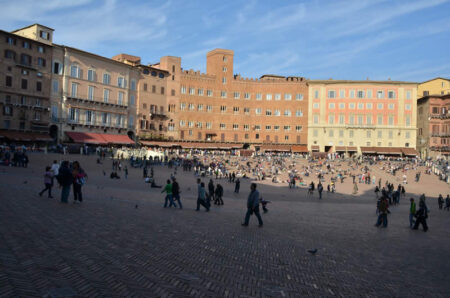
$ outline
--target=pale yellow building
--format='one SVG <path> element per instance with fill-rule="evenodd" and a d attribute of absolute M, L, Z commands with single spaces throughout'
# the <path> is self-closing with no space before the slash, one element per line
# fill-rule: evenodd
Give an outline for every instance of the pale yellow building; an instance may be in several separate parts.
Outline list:
<path fill-rule="evenodd" d="M 437 78 L 432 79 L 419 84 L 418 87 L 418 98 L 420 98 L 424 96 L 435 95 L 441 95 L 450 94 L 450 79 L 448 78 L 437 77 Z"/>
<path fill-rule="evenodd" d="M 308 123 L 308 149 L 313 152 L 362 153 L 384 153 L 376 151 L 373 147 L 394 148 L 416 148 L 416 139 L 417 83 L 388 81 L 358 81 L 336 80 L 309 80 Z"/>

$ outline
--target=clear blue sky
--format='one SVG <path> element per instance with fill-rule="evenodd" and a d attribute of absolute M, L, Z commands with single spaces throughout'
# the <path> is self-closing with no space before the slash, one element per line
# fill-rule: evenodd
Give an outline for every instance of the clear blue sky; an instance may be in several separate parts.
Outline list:
<path fill-rule="evenodd" d="M 313 79 L 384 79 L 422 81 L 439 76 L 450 77 L 450 0 L 361 0 L 299 1 L 251 0 L 245 1 L 201 0 L 110 0 L 42 0 L 0 0 L 0 28 L 9 31 L 35 23 L 40 23 L 55 29 L 54 42 L 78 48 L 108 57 L 121 53 L 125 53 L 140 56 L 143 63 L 156 63 L 164 55 L 181 56 L 183 69 L 206 70 L 206 52 L 215 48 L 233 49 L 235 53 L 235 63 L 234 72 L 246 77 L 258 77 L 267 73 L 283 75 L 302 76 Z"/>

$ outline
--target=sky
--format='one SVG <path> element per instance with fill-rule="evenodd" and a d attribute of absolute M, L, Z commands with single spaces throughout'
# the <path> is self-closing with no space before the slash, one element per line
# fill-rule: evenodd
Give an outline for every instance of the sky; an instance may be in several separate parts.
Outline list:
<path fill-rule="evenodd" d="M 206 71 L 206 53 L 216 47 L 234 50 L 234 73 L 244 77 L 257 78 L 265 74 L 274 74 L 288 76 L 300 76 L 312 79 L 384 80 L 388 79 L 420 82 L 436 77 L 450 77 L 450 0 L 319 0 L 299 1 L 249 0 L 243 1 L 225 0 L 51 0 L 0 0 L 0 29 L 10 31 L 36 23 L 55 29 L 53 43 L 70 46 L 107 57 L 122 53 L 140 56 L 143 64 L 158 62 L 160 57 L 168 55 L 182 57 L 182 68 Z"/>

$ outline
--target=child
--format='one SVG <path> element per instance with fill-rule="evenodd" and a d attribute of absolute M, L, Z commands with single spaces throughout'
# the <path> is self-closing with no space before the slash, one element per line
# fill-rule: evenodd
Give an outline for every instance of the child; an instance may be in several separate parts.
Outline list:
<path fill-rule="evenodd" d="M 53 172 L 51 171 L 51 167 L 47 166 L 45 170 L 44 179 L 45 188 L 39 193 L 39 196 L 42 196 L 43 193 L 48 190 L 48 198 L 53 198 L 51 194 L 51 189 L 53 185 L 52 186 Z"/>

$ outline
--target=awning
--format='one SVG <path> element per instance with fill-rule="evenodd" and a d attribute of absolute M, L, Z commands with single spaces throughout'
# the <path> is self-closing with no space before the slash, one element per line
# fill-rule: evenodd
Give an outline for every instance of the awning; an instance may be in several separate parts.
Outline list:
<path fill-rule="evenodd" d="M 272 145 L 263 145 L 259 148 L 262 150 L 269 151 L 286 152 L 287 152 L 291 151 L 291 147 L 290 145 L 278 144 L 274 144 Z"/>
<path fill-rule="evenodd" d="M 376 150 L 377 154 L 390 155 L 402 155 L 402 148 L 386 147 L 376 147 Z"/>
<path fill-rule="evenodd" d="M 94 133 L 76 132 L 65 132 L 65 134 L 71 138 L 75 143 L 88 144 L 107 144 L 107 142 L 103 137 L 102 139 L 101 134 Z"/>
<path fill-rule="evenodd" d="M 311 148 L 312 151 L 319 151 L 320 149 L 321 148 L 317 145 L 312 145 Z"/>
<path fill-rule="evenodd" d="M 357 152 L 357 147 L 353 146 L 336 146 L 335 149 L 336 152 Z"/>
<path fill-rule="evenodd" d="M 158 141 L 149 141 L 141 140 L 140 143 L 145 146 L 152 147 L 164 147 L 168 148 L 173 147 L 178 147 L 181 145 L 177 143 L 166 142 Z"/>
<path fill-rule="evenodd" d="M 344 146 L 336 146 L 335 149 L 336 152 L 345 152 L 346 151 L 346 147 Z"/>
<path fill-rule="evenodd" d="M 377 153 L 377 148 L 375 147 L 361 147 L 361 152 L 364 153 L 368 153 L 373 154 Z"/>
<path fill-rule="evenodd" d="M 355 146 L 347 146 L 346 148 L 348 152 L 357 152 L 357 147 Z"/>
<path fill-rule="evenodd" d="M 134 144 L 134 141 L 129 138 L 128 135 L 109 134 L 102 134 L 101 137 L 103 137 L 108 143 L 113 144 L 130 144 L 130 145 Z"/>
<path fill-rule="evenodd" d="M 42 133 L 26 132 L 16 131 L 0 130 L 0 138 L 3 138 L 14 141 L 36 142 L 46 142 L 53 141 L 53 139 L 47 134 Z"/>
<path fill-rule="evenodd" d="M 419 155 L 417 151 L 413 148 L 409 148 L 405 147 L 406 148 L 402 148 L 402 151 L 405 156 L 417 156 Z"/>
<path fill-rule="evenodd" d="M 303 153 L 307 153 L 308 151 L 308 149 L 306 145 L 294 145 L 291 147 L 291 151 L 294 152 Z"/>

